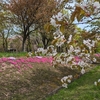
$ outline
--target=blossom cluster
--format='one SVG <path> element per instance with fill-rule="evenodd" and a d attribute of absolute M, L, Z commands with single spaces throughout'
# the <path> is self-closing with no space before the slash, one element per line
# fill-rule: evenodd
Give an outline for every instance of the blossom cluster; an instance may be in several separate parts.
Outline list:
<path fill-rule="evenodd" d="M 70 49 L 69 51 L 71 52 L 65 53 L 61 53 L 58 57 L 58 55 L 54 57 L 53 64 L 54 67 L 58 65 L 59 64 L 61 64 L 68 67 L 72 69 L 76 69 L 80 70 L 81 74 L 84 74 L 85 73 L 85 69 L 90 67 L 91 66 L 90 63 L 96 62 L 96 58 L 95 57 L 91 57 L 90 54 L 80 53 L 79 55 L 79 52 L 74 49 L 73 48 L 72 53 Z M 71 47 L 73 47 L 72 45 Z"/>
<path fill-rule="evenodd" d="M 56 24 L 56 21 L 62 21 L 63 17 L 64 17 L 62 13 L 60 12 L 59 11 L 57 15 L 53 15 L 50 22 L 52 26 L 53 25 L 55 27 L 62 26 L 60 24 Z"/>
<path fill-rule="evenodd" d="M 81 7 L 83 10 L 89 14 L 97 14 L 100 10 L 100 3 L 97 1 L 92 0 L 86 1 L 83 0 L 82 2 L 76 4 L 77 7 Z"/>
<path fill-rule="evenodd" d="M 73 76 L 71 75 L 67 75 L 69 76 L 65 76 L 61 79 L 62 85 L 62 87 L 68 88 L 68 84 L 71 83 Z"/>
<path fill-rule="evenodd" d="M 96 41 L 88 39 L 87 40 L 83 40 L 83 44 L 85 44 L 89 49 L 90 53 L 92 53 L 92 50 L 91 52 L 92 48 L 94 48 L 96 44 Z"/>
<path fill-rule="evenodd" d="M 36 52 L 35 50 L 35 55 L 38 56 L 42 55 L 43 57 L 43 55 L 50 56 L 54 56 L 58 53 L 57 52 L 53 45 L 51 45 L 47 47 L 47 49 L 42 48 L 38 48 Z"/>

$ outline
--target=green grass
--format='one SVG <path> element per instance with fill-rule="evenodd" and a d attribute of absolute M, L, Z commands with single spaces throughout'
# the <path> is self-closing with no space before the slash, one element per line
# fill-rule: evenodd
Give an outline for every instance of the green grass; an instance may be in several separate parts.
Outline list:
<path fill-rule="evenodd" d="M 27 55 L 27 52 L 0 52 L 0 57 L 12 57 L 10 56 L 17 57 L 22 57 Z"/>
<path fill-rule="evenodd" d="M 94 82 L 98 80 L 99 78 L 100 80 L 100 66 L 99 66 L 95 68 L 89 72 L 85 74 L 80 78 L 76 80 L 69 85 L 67 89 L 64 88 L 62 89 L 57 93 L 53 95 L 46 98 L 45 100 L 100 100 L 100 87 L 94 86 Z"/>

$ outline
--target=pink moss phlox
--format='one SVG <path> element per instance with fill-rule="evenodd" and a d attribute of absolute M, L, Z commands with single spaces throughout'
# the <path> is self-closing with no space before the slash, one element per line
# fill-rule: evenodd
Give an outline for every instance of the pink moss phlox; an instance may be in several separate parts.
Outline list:
<path fill-rule="evenodd" d="M 35 61 L 35 59 L 31 57 L 29 58 L 27 58 L 27 62 L 29 62 L 34 63 Z"/>
<path fill-rule="evenodd" d="M 45 57 L 41 59 L 41 62 L 46 63 L 50 63 L 50 59 L 47 57 Z"/>
<path fill-rule="evenodd" d="M 26 69 L 31 68 L 34 66 L 30 64 L 35 63 L 50 63 L 51 66 L 52 64 L 53 58 L 51 57 L 36 57 L 22 58 L 15 58 L 17 59 L 13 58 L 15 59 L 11 58 L 11 59 L 3 57 L 4 58 L 0 58 L 0 62 L 3 68 L 5 65 L 6 64 L 2 64 L 6 62 L 7 62 L 14 65 L 14 67 L 18 69 L 18 70 L 22 70 L 20 69 L 22 68 Z M 1 73 L 3 71 L 1 70 L 0 70 Z M 24 63 L 24 67 L 23 65 Z"/>
<path fill-rule="evenodd" d="M 52 63 L 54 59 L 53 57 L 49 57 L 50 63 Z"/>
<path fill-rule="evenodd" d="M 18 64 L 17 63 L 16 61 L 10 60 L 8 62 L 14 65 Z"/>
<path fill-rule="evenodd" d="M 94 56 L 99 57 L 100 57 L 100 54 L 94 54 Z"/>
<path fill-rule="evenodd" d="M 21 63 L 20 59 L 17 59 L 16 61 L 17 63 Z"/>
<path fill-rule="evenodd" d="M 45 57 L 41 59 L 40 59 L 42 63 L 47 63 L 48 61 L 49 60 Z"/>
<path fill-rule="evenodd" d="M 75 55 L 74 59 L 77 64 L 79 61 L 83 61 L 82 60 L 80 57 L 76 56 Z"/>
<path fill-rule="evenodd" d="M 20 60 L 20 62 L 24 63 L 25 61 L 25 59 L 23 58 L 18 59 Z"/>
<path fill-rule="evenodd" d="M 44 57 L 39 56 L 35 56 L 33 60 L 34 62 L 39 63 L 42 61 L 40 60 Z"/>
<path fill-rule="evenodd" d="M 4 62 L 8 61 L 8 58 L 3 57 L 2 60 Z"/>
<path fill-rule="evenodd" d="M 2 63 L 3 62 L 1 57 L 0 59 L 0 63 Z"/>

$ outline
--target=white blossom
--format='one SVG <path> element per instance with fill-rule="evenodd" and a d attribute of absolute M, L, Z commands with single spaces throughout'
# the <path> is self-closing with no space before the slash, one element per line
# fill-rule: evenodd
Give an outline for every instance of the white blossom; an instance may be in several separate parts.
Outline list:
<path fill-rule="evenodd" d="M 8 59 L 13 60 L 17 59 L 14 57 L 9 57 Z"/>
<path fill-rule="evenodd" d="M 69 83 L 71 83 L 71 80 L 69 79 L 66 81 Z"/>
<path fill-rule="evenodd" d="M 38 48 L 37 51 L 40 52 L 44 50 L 43 48 Z"/>
<path fill-rule="evenodd" d="M 50 20 L 51 26 L 52 24 L 55 28 L 57 25 L 55 19 L 51 18 L 51 22 Z"/>
<path fill-rule="evenodd" d="M 98 60 L 95 58 L 93 58 L 93 62 L 96 62 Z"/>
<path fill-rule="evenodd" d="M 74 51 L 76 54 L 81 52 L 81 51 L 80 47 L 76 47 Z"/>
<path fill-rule="evenodd" d="M 78 64 L 80 67 L 84 67 L 85 63 L 84 61 L 79 61 Z"/>
<path fill-rule="evenodd" d="M 28 52 L 28 56 L 31 57 L 32 56 L 32 52 Z"/>
<path fill-rule="evenodd" d="M 67 77 L 71 79 L 73 76 L 71 75 L 67 75 L 69 76 Z"/>
<path fill-rule="evenodd" d="M 97 82 L 93 82 L 95 83 L 93 84 L 97 86 Z"/>
<path fill-rule="evenodd" d="M 87 2 L 83 1 L 80 6 L 84 11 L 85 9 L 86 11 L 87 5 L 88 7 Z"/>
<path fill-rule="evenodd" d="M 67 42 L 69 44 L 70 43 L 72 39 L 72 35 L 70 35 Z"/>
<path fill-rule="evenodd" d="M 61 12 L 57 12 L 59 13 L 56 15 L 57 20 L 60 21 L 63 19 L 63 14 Z"/>
<path fill-rule="evenodd" d="M 68 54 L 72 54 L 70 53 L 74 52 L 74 47 L 71 45 L 68 51 Z"/>
<path fill-rule="evenodd" d="M 98 79 L 98 82 L 100 82 L 100 79 Z"/>
<path fill-rule="evenodd" d="M 80 7 L 80 4 L 78 3 L 75 4 L 76 7 Z"/>
<path fill-rule="evenodd" d="M 47 49 L 44 49 L 42 52 L 43 56 L 44 55 L 47 53 Z"/>
<path fill-rule="evenodd" d="M 100 36 L 96 36 L 97 40 L 99 41 L 100 40 Z"/>
<path fill-rule="evenodd" d="M 54 15 L 51 17 L 54 19 L 57 17 Z"/>
<path fill-rule="evenodd" d="M 100 8 L 100 3 L 96 1 L 96 3 L 95 1 L 93 5 L 94 7 L 95 8 Z"/>
<path fill-rule="evenodd" d="M 62 85 L 63 86 L 61 87 L 68 88 L 68 84 L 67 83 L 63 83 Z"/>
<path fill-rule="evenodd" d="M 81 70 L 81 74 L 84 74 L 85 73 L 85 69 L 83 67 Z"/>
<path fill-rule="evenodd" d="M 69 56 L 66 61 L 66 63 L 71 62 L 69 61 L 73 61 L 71 60 L 75 57 L 73 56 Z"/>
<path fill-rule="evenodd" d="M 91 54 L 92 50 L 91 52 L 92 47 L 95 47 L 95 43 L 97 43 L 93 40 L 87 39 L 88 40 L 83 40 L 83 44 L 85 44 L 89 49 Z"/>
<path fill-rule="evenodd" d="M 66 82 L 66 81 L 68 78 L 68 76 L 64 76 L 61 80 L 62 83 Z"/>
<path fill-rule="evenodd" d="M 61 29 L 57 29 L 56 32 L 53 33 L 53 35 L 58 37 L 59 35 L 59 37 L 63 35 L 63 33 L 59 30 Z"/>
<path fill-rule="evenodd" d="M 61 59 L 57 59 L 56 62 L 61 63 L 62 60 Z"/>
<path fill-rule="evenodd" d="M 38 58 L 42 58 L 42 56 L 35 56 Z"/>

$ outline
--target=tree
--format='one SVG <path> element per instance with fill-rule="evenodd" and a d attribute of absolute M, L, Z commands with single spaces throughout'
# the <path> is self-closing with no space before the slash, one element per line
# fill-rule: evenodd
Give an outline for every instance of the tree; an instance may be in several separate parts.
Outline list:
<path fill-rule="evenodd" d="M 7 51 L 8 47 L 8 37 L 11 35 L 12 31 L 12 24 L 11 24 L 9 19 L 10 15 L 11 14 L 7 11 L 6 11 L 5 7 L 5 3 L 4 5 L 3 2 L 4 1 L 0 2 L 0 34 L 2 38 L 2 43 L 4 52 L 5 51 Z"/>
<path fill-rule="evenodd" d="M 25 49 L 24 46 L 25 48 L 25 43 L 27 38 L 28 38 L 32 31 L 38 29 L 41 24 L 42 20 L 48 21 L 50 20 L 49 17 L 50 19 L 50 14 L 52 14 L 51 12 L 54 12 L 55 10 L 53 11 L 54 7 L 56 7 L 55 4 L 56 6 L 56 1 L 54 0 L 9 0 L 9 3 L 7 5 L 7 9 L 9 9 L 13 14 L 13 19 L 11 19 L 13 24 L 14 22 L 16 25 L 20 25 L 19 26 L 22 30 L 22 35 L 23 39 L 22 44 L 22 51 L 26 50 Z"/>

